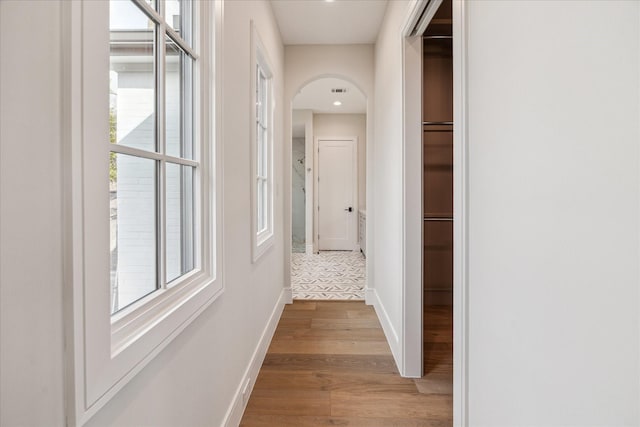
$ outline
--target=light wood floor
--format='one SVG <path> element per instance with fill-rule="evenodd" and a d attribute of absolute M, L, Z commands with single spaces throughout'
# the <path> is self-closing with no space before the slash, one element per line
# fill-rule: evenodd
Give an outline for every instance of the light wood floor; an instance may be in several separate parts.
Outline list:
<path fill-rule="evenodd" d="M 260 372 L 241 423 L 242 426 L 266 426 L 299 427 L 313 426 L 406 427 L 428 426 L 433 427 L 448 427 L 452 425 L 451 360 L 448 354 L 451 347 L 450 322 L 446 318 L 448 308 L 429 312 L 432 327 L 425 331 L 427 377 L 415 380 L 400 377 L 374 310 L 362 302 L 340 301 L 296 301 L 291 305 L 286 306 Z"/>

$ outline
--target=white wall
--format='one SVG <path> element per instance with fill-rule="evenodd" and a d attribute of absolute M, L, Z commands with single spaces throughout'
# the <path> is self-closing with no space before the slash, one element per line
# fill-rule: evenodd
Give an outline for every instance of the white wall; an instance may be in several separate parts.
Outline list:
<path fill-rule="evenodd" d="M 228 408 L 266 323 L 281 293 L 283 281 L 282 258 L 284 237 L 282 225 L 282 137 L 283 49 L 269 2 L 255 1 L 251 2 L 226 2 L 224 7 L 223 42 L 223 153 L 225 165 L 236 165 L 224 169 L 224 294 L 166 349 L 92 420 L 91 425 L 218 425 Z M 251 180 L 250 157 L 249 89 L 252 76 L 250 65 L 250 22 L 252 18 L 264 44 L 273 68 L 276 99 L 274 152 L 276 177 L 275 190 L 275 213 L 276 235 L 275 245 L 255 264 L 251 264 L 250 190 Z"/>
<path fill-rule="evenodd" d="M 585 426 L 630 426 L 640 424 L 639 405 L 639 196 L 639 4 L 635 2 L 540 2 L 468 1 L 468 196 L 469 426 Z"/>
<path fill-rule="evenodd" d="M 358 139 L 357 151 L 358 161 L 358 191 L 359 209 L 366 209 L 366 114 L 314 114 L 314 137 L 341 137 L 356 136 Z"/>
<path fill-rule="evenodd" d="M 251 357 L 282 292 L 284 239 L 283 223 L 283 48 L 269 1 L 226 2 L 224 7 L 223 120 L 224 165 L 234 165 L 224 169 L 224 293 L 89 421 L 90 426 L 173 426 L 220 425 L 238 388 Z M 0 2 L 0 49 L 1 63 L 0 134 L 2 142 L 0 155 L 0 284 L 0 328 L 1 367 L 0 424 L 32 426 L 64 425 L 63 375 L 62 240 L 61 232 L 63 187 L 61 182 L 60 91 L 60 0 L 45 2 Z M 250 19 L 254 20 L 270 57 L 273 68 L 276 99 L 275 124 L 275 245 L 255 264 L 251 264 L 250 213 L 250 95 Z"/>
<path fill-rule="evenodd" d="M 373 160 L 370 164 L 369 187 L 375 196 L 372 204 L 369 200 L 367 214 L 367 226 L 372 227 L 375 238 L 375 253 L 369 253 L 370 245 L 367 241 L 368 258 L 373 266 L 375 281 L 376 307 L 396 361 L 402 370 L 401 338 L 402 316 L 401 298 L 402 294 L 402 215 L 403 137 L 402 70 L 401 29 L 408 5 L 408 1 L 393 1 L 388 3 L 387 11 L 375 48 L 375 113 L 373 118 L 375 139 L 373 143 Z M 375 212 L 375 220 L 370 224 L 370 215 Z"/>
<path fill-rule="evenodd" d="M 34 426 L 64 425 L 63 377 L 62 268 L 61 227 L 62 223 L 60 107 L 61 103 L 60 80 L 60 26 L 58 20 L 51 18 L 60 16 L 60 2 L 40 2 L 36 5 L 2 0 L 0 7 L 0 150 L 0 426 Z"/>

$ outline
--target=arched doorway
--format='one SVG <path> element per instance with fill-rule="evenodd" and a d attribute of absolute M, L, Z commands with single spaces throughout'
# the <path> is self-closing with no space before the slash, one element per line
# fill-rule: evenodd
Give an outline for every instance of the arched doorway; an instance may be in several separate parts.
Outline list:
<path fill-rule="evenodd" d="M 292 101 L 291 178 L 291 285 L 294 299 L 349 299 L 364 300 L 366 237 L 366 152 L 367 130 L 366 119 L 367 99 L 358 87 L 345 79 L 333 77 L 322 77 L 307 83 L 296 93 Z"/>

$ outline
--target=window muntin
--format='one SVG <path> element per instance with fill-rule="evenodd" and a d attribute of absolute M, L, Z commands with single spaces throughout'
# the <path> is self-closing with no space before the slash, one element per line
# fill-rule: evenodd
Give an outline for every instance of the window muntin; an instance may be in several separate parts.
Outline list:
<path fill-rule="evenodd" d="M 168 284 L 197 268 L 198 252 L 195 235 L 197 228 L 195 209 L 198 199 L 195 182 L 200 171 L 194 148 L 194 118 L 193 111 L 194 91 L 193 74 L 196 58 L 184 36 L 190 40 L 183 29 L 191 29 L 191 1 L 166 1 L 157 3 L 167 16 L 177 16 L 180 32 L 171 30 L 174 24 L 164 21 L 161 16 L 135 0 L 110 0 L 110 187 L 117 189 L 111 191 L 110 222 L 112 241 L 110 245 L 111 260 L 111 315 L 157 290 L 168 288 Z"/>
<path fill-rule="evenodd" d="M 269 133 L 268 112 L 269 108 L 268 101 L 269 96 L 268 89 L 268 80 L 264 70 L 260 64 L 256 65 L 256 131 L 257 171 L 256 175 L 257 231 L 258 235 L 268 231 L 269 217 L 269 181 L 270 179 L 268 166 L 269 148 Z"/>

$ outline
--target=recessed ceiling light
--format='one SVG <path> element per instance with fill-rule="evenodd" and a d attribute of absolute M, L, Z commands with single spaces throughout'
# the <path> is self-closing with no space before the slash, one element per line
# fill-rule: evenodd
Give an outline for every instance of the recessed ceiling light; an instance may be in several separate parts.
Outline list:
<path fill-rule="evenodd" d="M 333 105 L 336 106 L 341 106 L 342 104 L 342 102 L 340 101 L 337 101 L 333 102 Z"/>
<path fill-rule="evenodd" d="M 330 3 L 336 1 L 334 0 L 326 0 L 324 1 Z"/>

